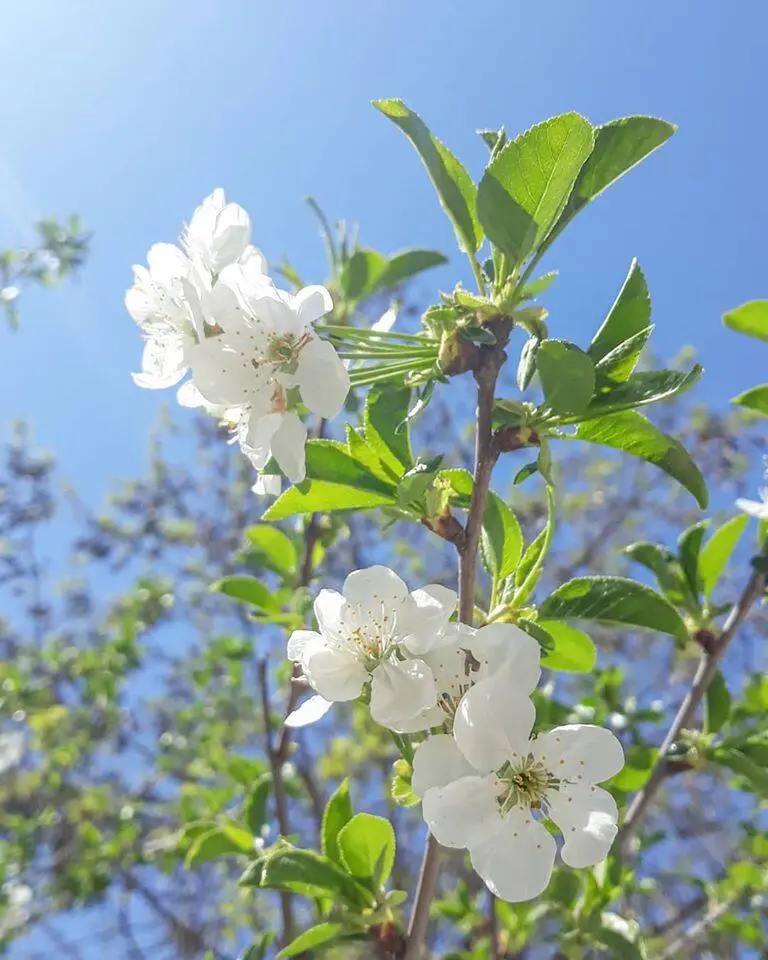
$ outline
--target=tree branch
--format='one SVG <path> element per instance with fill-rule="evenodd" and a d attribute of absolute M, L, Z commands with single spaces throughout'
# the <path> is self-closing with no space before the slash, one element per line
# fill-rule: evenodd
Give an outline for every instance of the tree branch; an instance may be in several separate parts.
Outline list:
<path fill-rule="evenodd" d="M 755 602 L 762 596 L 766 586 L 766 575 L 756 569 L 739 599 L 732 609 L 719 636 L 704 648 L 692 684 L 675 717 L 660 748 L 655 765 L 647 782 L 633 800 L 619 834 L 619 849 L 626 855 L 627 844 L 667 776 L 667 758 L 670 749 L 680 736 L 681 731 L 689 726 L 696 710 L 717 672 L 719 663 L 740 626 L 746 618 Z"/>
<path fill-rule="evenodd" d="M 505 355 L 500 347 L 482 349 L 481 360 L 474 371 L 478 396 L 475 450 L 474 482 L 467 518 L 464 538 L 456 544 L 459 552 L 459 621 L 471 625 L 473 621 L 477 566 L 477 556 L 492 471 L 498 455 L 493 436 L 492 425 L 495 386 Z M 428 929 L 431 903 L 434 897 L 439 869 L 440 847 L 433 835 L 428 836 L 411 916 L 404 960 L 416 960 L 420 957 Z"/>

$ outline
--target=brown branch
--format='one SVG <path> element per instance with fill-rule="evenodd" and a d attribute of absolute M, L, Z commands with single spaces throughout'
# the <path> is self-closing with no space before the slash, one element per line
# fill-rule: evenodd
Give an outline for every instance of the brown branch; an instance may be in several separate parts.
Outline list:
<path fill-rule="evenodd" d="M 619 849 L 626 855 L 627 844 L 667 776 L 669 750 L 679 737 L 682 731 L 690 725 L 695 712 L 717 672 L 718 665 L 737 631 L 765 590 L 766 584 L 766 575 L 756 569 L 739 599 L 732 609 L 718 638 L 713 642 L 703 647 L 698 667 L 690 688 L 675 717 L 659 750 L 656 762 L 649 779 L 633 800 L 619 834 Z"/>
<path fill-rule="evenodd" d="M 473 621 L 477 567 L 477 557 L 485 509 L 487 503 L 491 476 L 499 452 L 494 442 L 492 426 L 495 386 L 505 355 L 501 348 L 481 350 L 482 360 L 474 371 L 478 396 L 475 452 L 474 481 L 463 541 L 457 545 L 459 556 L 459 621 L 472 625 Z M 427 934 L 431 904 L 434 897 L 439 870 L 440 846 L 431 834 L 427 840 L 410 921 L 404 960 L 419 960 Z"/>

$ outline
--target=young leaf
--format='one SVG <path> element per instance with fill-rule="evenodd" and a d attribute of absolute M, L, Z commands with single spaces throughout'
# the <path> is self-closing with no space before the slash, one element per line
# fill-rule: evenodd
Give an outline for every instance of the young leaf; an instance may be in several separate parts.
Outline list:
<path fill-rule="evenodd" d="M 704 535 L 710 521 L 701 521 L 684 531 L 680 536 L 678 543 L 680 564 L 691 592 L 694 599 L 698 600 L 699 592 L 699 556 Z"/>
<path fill-rule="evenodd" d="M 558 227 L 559 230 L 586 205 L 669 139 L 676 130 L 676 126 L 660 119 L 648 116 L 631 116 L 609 122 L 595 128 L 595 144 L 591 155 L 583 167 L 578 178 L 568 207 Z"/>
<path fill-rule="evenodd" d="M 574 434 L 568 439 L 577 439 L 599 444 L 623 451 L 653 464 L 675 479 L 693 495 L 702 508 L 706 507 L 708 500 L 706 485 L 703 476 L 687 452 L 679 442 L 661 431 L 640 414 L 633 411 L 609 414 L 602 418 L 581 423 Z"/>
<path fill-rule="evenodd" d="M 365 906 L 372 902 L 372 896 L 337 864 L 313 851 L 285 846 L 279 848 L 265 860 L 261 887 L 284 890 L 310 897 L 325 897 L 343 902 L 356 907 Z"/>
<path fill-rule="evenodd" d="M 733 330 L 764 341 L 768 341 L 768 300 L 748 302 L 724 315 L 723 322 L 727 327 Z"/>
<path fill-rule="evenodd" d="M 375 291 L 379 285 L 379 278 L 386 272 L 388 265 L 388 261 L 386 257 L 376 251 L 367 249 L 359 249 L 346 262 L 341 272 L 339 283 L 345 299 L 352 302 L 356 302 L 365 298 Z"/>
<path fill-rule="evenodd" d="M 527 299 L 532 299 L 538 296 L 549 288 L 558 275 L 558 271 L 550 271 L 527 283 L 520 294 Z"/>
<path fill-rule="evenodd" d="M 666 633 L 681 639 L 687 638 L 687 630 L 681 617 L 670 603 L 650 588 L 640 583 L 620 577 L 581 577 L 572 580 L 555 590 L 544 602 L 539 609 L 540 616 L 545 619 L 582 620 L 647 628 Z"/>
<path fill-rule="evenodd" d="M 211 591 L 218 592 L 244 603 L 250 604 L 266 611 L 273 611 L 279 608 L 274 598 L 267 587 L 259 580 L 254 577 L 242 575 L 233 575 L 222 579 L 211 585 Z"/>
<path fill-rule="evenodd" d="M 578 419 L 585 420 L 636 408 L 672 398 L 688 390 L 697 383 L 703 371 L 702 367 L 696 364 L 688 373 L 668 370 L 634 373 L 625 381 L 600 388 L 588 408 L 579 415 Z M 574 421 L 578 418 L 574 417 L 568 419 Z"/>
<path fill-rule="evenodd" d="M 742 777 L 749 783 L 750 787 L 757 795 L 768 798 L 768 770 L 756 763 L 739 750 L 732 748 L 718 748 L 712 753 L 710 758 L 715 762 L 728 768 Z"/>
<path fill-rule="evenodd" d="M 478 250 L 483 240 L 483 234 L 477 214 L 477 191 L 474 183 L 464 167 L 442 142 L 435 137 L 418 115 L 399 99 L 373 100 L 373 105 L 394 122 L 405 134 L 418 152 L 437 191 L 441 205 L 451 220 L 461 249 L 472 254 Z"/>
<path fill-rule="evenodd" d="M 587 352 L 596 364 L 628 340 L 633 339 L 649 328 L 651 320 L 651 303 L 648 287 L 643 273 L 636 259 L 634 259 L 619 293 L 602 325 L 594 337 Z M 636 351 L 610 369 L 610 378 L 617 381 L 624 380 L 633 372 L 645 341 L 643 340 Z"/>
<path fill-rule="evenodd" d="M 331 796 L 326 805 L 323 815 L 321 829 L 322 852 L 336 863 L 342 863 L 338 837 L 341 830 L 353 817 L 353 810 L 349 793 L 349 782 L 345 779 Z"/>
<path fill-rule="evenodd" d="M 230 825 L 224 825 L 202 834 L 194 840 L 185 857 L 185 868 L 190 869 L 201 864 L 223 856 L 248 854 L 253 852 L 253 837 L 247 832 L 236 828 Z"/>
<path fill-rule="evenodd" d="M 254 837 L 259 837 L 268 817 L 267 806 L 271 785 L 271 775 L 265 775 L 252 788 L 246 800 L 244 811 L 245 820 Z"/>
<path fill-rule="evenodd" d="M 396 484 L 400 475 L 400 469 L 396 472 L 383 464 L 378 454 L 362 435 L 362 433 L 347 423 L 346 428 L 346 442 L 347 448 L 352 458 L 362 465 L 371 473 L 388 484 Z"/>
<path fill-rule="evenodd" d="M 520 563 L 523 547 L 523 535 L 515 513 L 499 496 L 491 491 L 486 508 L 481 537 L 481 548 L 484 565 L 491 576 L 497 582 L 511 575 Z"/>
<path fill-rule="evenodd" d="M 306 461 L 307 481 L 323 480 L 383 493 L 389 492 L 394 485 L 394 481 L 384 480 L 372 473 L 365 464 L 355 459 L 345 445 L 332 440 L 310 440 L 306 447 Z M 366 440 L 381 457 L 380 445 L 371 439 L 366 432 Z"/>
<path fill-rule="evenodd" d="M 487 236 L 510 259 L 510 268 L 520 264 L 541 245 L 565 206 L 578 174 L 593 147 L 594 139 L 592 128 L 588 121 L 576 113 L 569 113 L 551 119 L 535 126 L 504 146 L 491 160 L 479 185 L 477 196 L 477 213 Z"/>
<path fill-rule="evenodd" d="M 768 384 L 764 384 L 750 389 L 735 397 L 731 402 L 764 415 L 768 416 Z"/>
<path fill-rule="evenodd" d="M 597 653 L 595 644 L 587 634 L 569 625 L 556 620 L 543 619 L 536 622 L 554 639 L 554 649 L 542 658 L 542 666 L 552 670 L 561 672 L 588 673 L 594 670 Z"/>
<path fill-rule="evenodd" d="M 705 699 L 705 719 L 704 732 L 708 734 L 717 733 L 729 719 L 731 708 L 731 698 L 723 674 L 718 671 L 707 689 Z"/>
<path fill-rule="evenodd" d="M 330 948 L 339 938 L 345 929 L 341 923 L 325 922 L 312 927 L 301 934 L 277 954 L 276 960 L 289 960 L 289 958 L 297 957 L 309 951 L 322 947 L 323 949 Z"/>
<path fill-rule="evenodd" d="M 540 343 L 536 356 L 536 363 L 544 394 L 545 404 L 556 414 L 579 414 L 587 408 L 593 396 L 595 387 L 595 372 L 593 363 L 589 356 L 572 343 L 560 340 L 545 340 Z"/>
<path fill-rule="evenodd" d="M 264 520 L 275 521 L 296 515 L 349 510 L 368 509 L 380 506 L 393 506 L 396 502 L 394 495 L 378 493 L 350 486 L 324 481 L 311 481 L 303 491 L 295 486 L 285 491 L 268 509 L 263 516 Z"/>
<path fill-rule="evenodd" d="M 526 390 L 530 383 L 536 371 L 536 364 L 537 354 L 542 341 L 536 337 L 529 337 L 522 349 L 517 370 L 516 380 L 518 388 L 522 392 Z"/>
<path fill-rule="evenodd" d="M 361 813 L 354 816 L 341 830 L 338 837 L 339 846 L 343 862 L 351 875 L 360 879 L 375 879 L 377 887 L 383 885 L 390 875 L 394 863 L 395 853 L 395 837 L 394 830 L 389 820 L 366 813 Z"/>
<path fill-rule="evenodd" d="M 265 524 L 258 524 L 247 528 L 245 537 L 248 548 L 248 561 L 258 563 L 282 577 L 287 578 L 295 574 L 298 562 L 296 547 L 290 537 L 277 527 Z"/>
<path fill-rule="evenodd" d="M 376 282 L 376 290 L 380 291 L 399 286 L 417 274 L 431 268 L 447 263 L 447 258 L 437 251 L 421 249 L 413 249 L 399 252 L 391 257 L 387 266 Z"/>
<path fill-rule="evenodd" d="M 729 559 L 748 523 L 749 519 L 746 514 L 741 514 L 728 521 L 716 530 L 701 551 L 699 563 L 699 573 L 701 578 L 703 594 L 706 598 L 710 598 L 725 569 Z"/>
<path fill-rule="evenodd" d="M 637 542 L 626 547 L 623 552 L 632 559 L 653 572 L 663 594 L 673 605 L 686 608 L 696 607 L 696 603 L 685 578 L 678 558 L 669 550 L 657 544 L 646 542 Z"/>
<path fill-rule="evenodd" d="M 395 384 L 386 384 L 372 387 L 367 395 L 364 415 L 365 439 L 373 448 L 383 463 L 395 471 L 398 477 L 414 465 L 408 429 L 398 431 L 398 427 L 408 416 L 411 398 L 411 389 Z"/>
<path fill-rule="evenodd" d="M 628 377 L 636 365 L 649 338 L 654 328 L 652 324 L 620 343 L 597 362 L 596 367 L 596 374 L 600 382 L 609 381 L 613 383 L 620 382 Z"/>

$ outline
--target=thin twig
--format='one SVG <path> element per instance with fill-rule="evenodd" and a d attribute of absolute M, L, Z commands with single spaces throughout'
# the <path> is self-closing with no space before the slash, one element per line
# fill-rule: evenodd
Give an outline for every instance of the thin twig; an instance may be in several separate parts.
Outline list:
<path fill-rule="evenodd" d="M 736 898 L 730 898 L 708 911 L 699 921 L 668 945 L 658 956 L 657 960 L 681 960 L 695 950 L 714 924 L 733 907 Z"/>
<path fill-rule="evenodd" d="M 696 710 L 717 672 L 718 665 L 737 631 L 755 603 L 762 596 L 766 586 L 765 574 L 755 570 L 741 596 L 732 609 L 719 636 L 702 651 L 698 667 L 690 688 L 675 717 L 660 748 L 654 768 L 646 784 L 634 798 L 619 834 L 620 849 L 626 854 L 627 844 L 667 775 L 667 758 L 670 748 L 678 739 L 682 731 L 689 726 Z"/>
<path fill-rule="evenodd" d="M 475 370 L 478 396 L 474 478 L 472 494 L 465 528 L 466 534 L 459 547 L 459 620 L 469 625 L 473 622 L 477 564 L 477 555 L 492 471 L 498 455 L 494 445 L 492 425 L 495 386 L 504 357 L 503 350 L 495 348 L 482 352 L 482 361 Z M 439 870 L 440 846 L 431 834 L 427 840 L 410 920 L 404 960 L 419 960 L 427 934 L 431 904 L 434 897 Z"/>

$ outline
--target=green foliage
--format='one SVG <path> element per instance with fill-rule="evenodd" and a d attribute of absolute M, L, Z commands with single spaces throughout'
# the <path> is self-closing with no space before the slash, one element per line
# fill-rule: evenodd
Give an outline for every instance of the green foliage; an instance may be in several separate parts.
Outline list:
<path fill-rule="evenodd" d="M 722 576 L 730 558 L 737 544 L 747 525 L 749 519 L 744 513 L 731 519 L 715 530 L 708 541 L 703 547 L 700 554 L 698 566 L 698 571 L 702 584 L 702 590 L 705 597 L 709 599 Z"/>
<path fill-rule="evenodd" d="M 714 734 L 719 732 L 729 719 L 731 708 L 731 697 L 723 675 L 718 671 L 707 690 L 705 700 L 705 713 L 704 732 L 708 734 Z"/>
<path fill-rule="evenodd" d="M 751 337 L 768 342 L 768 300 L 760 300 L 746 303 L 724 315 L 723 322 L 728 328 Z"/>
<path fill-rule="evenodd" d="M 582 414 L 589 405 L 595 391 L 595 368 L 590 357 L 574 344 L 559 340 L 544 340 L 539 344 L 536 356 L 536 364 L 544 393 L 544 402 L 556 415 Z"/>
<path fill-rule="evenodd" d="M 589 673 L 594 670 L 597 654 L 595 644 L 587 634 L 568 624 L 552 619 L 540 619 L 536 623 L 551 636 L 554 642 L 554 648 L 542 658 L 542 665 L 553 671 L 579 673 Z"/>
<path fill-rule="evenodd" d="M 293 940 L 291 944 L 280 951 L 277 956 L 277 960 L 286 960 L 290 958 L 300 956 L 310 950 L 316 951 L 320 948 L 327 949 L 337 942 L 344 930 L 343 924 L 334 922 L 325 922 L 312 927 Z"/>
<path fill-rule="evenodd" d="M 661 431 L 640 414 L 630 410 L 610 414 L 597 419 L 579 424 L 572 438 L 598 444 L 628 453 L 654 465 L 675 479 L 693 495 L 702 508 L 707 506 L 708 496 L 704 479 L 699 469 L 679 442 Z"/>
<path fill-rule="evenodd" d="M 666 633 L 682 640 L 687 637 L 687 630 L 683 621 L 673 606 L 661 596 L 643 584 L 620 577 L 579 577 L 561 586 L 550 595 L 539 608 L 540 614 L 546 619 L 583 620 L 601 623 L 641 627 Z"/>
<path fill-rule="evenodd" d="M 481 554 L 484 566 L 495 582 L 505 579 L 514 573 L 520 563 L 523 547 L 523 535 L 517 518 L 511 508 L 495 493 L 490 492 L 485 512 L 481 536 Z"/>
<path fill-rule="evenodd" d="M 352 820 L 353 810 L 349 793 L 349 781 L 344 780 L 330 798 L 323 813 L 321 834 L 322 844 L 322 852 L 332 860 L 339 864 L 343 863 L 339 841 L 339 835 L 344 826 Z"/>
<path fill-rule="evenodd" d="M 483 239 L 483 234 L 476 210 L 477 198 L 476 188 L 469 174 L 443 143 L 436 138 L 417 114 L 412 111 L 402 100 L 397 99 L 375 100 L 373 105 L 393 121 L 406 135 L 417 151 L 437 191 L 441 205 L 451 220 L 461 249 L 472 254 L 479 249 Z"/>
<path fill-rule="evenodd" d="M 493 156 L 478 188 L 477 209 L 480 221 L 488 237 L 509 259 L 510 269 L 520 264 L 542 244 L 566 204 L 579 171 L 592 150 L 594 140 L 591 124 L 578 114 L 572 113 L 556 117 L 535 126 L 507 144 Z"/>
<path fill-rule="evenodd" d="M 338 846 L 343 864 L 352 876 L 362 880 L 371 880 L 375 890 L 387 882 L 391 873 L 395 857 L 395 837 L 394 830 L 390 822 L 384 818 L 365 813 L 359 813 L 352 817 L 341 829 L 338 834 Z"/>

